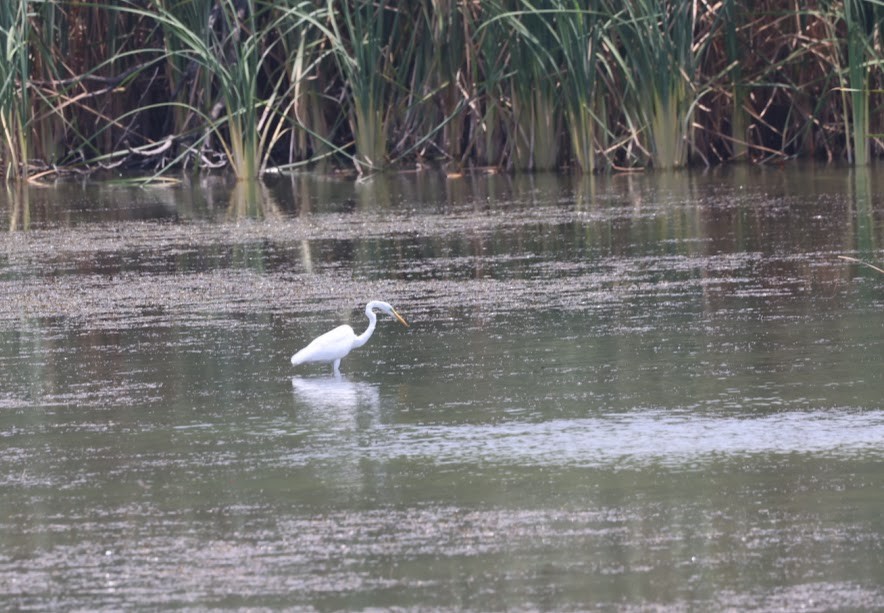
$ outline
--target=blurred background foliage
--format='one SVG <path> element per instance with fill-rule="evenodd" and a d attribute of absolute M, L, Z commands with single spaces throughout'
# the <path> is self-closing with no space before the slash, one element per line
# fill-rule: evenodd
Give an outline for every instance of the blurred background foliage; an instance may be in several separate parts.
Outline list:
<path fill-rule="evenodd" d="M 882 0 L 621 0 L 532 2 L 528 0 L 123 0 L 89 3 L 70 0 L 16 0 L 0 4 L 0 163 L 7 179 L 37 179 L 48 174 L 118 168 L 150 174 L 223 168 L 242 179 L 303 166 L 354 169 L 359 175 L 391 167 L 442 166 L 451 173 L 480 166 L 512 171 L 573 170 L 584 172 L 652 167 L 664 169 L 742 159 L 762 163 L 804 156 L 863 165 L 882 153 Z"/>

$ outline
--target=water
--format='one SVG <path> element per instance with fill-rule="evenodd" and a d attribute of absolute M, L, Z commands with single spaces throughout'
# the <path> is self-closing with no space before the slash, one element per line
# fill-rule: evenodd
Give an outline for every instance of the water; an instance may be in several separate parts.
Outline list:
<path fill-rule="evenodd" d="M 0 250 L 0 597 L 6 609 L 212 608 L 407 609 L 827 610 L 884 608 L 884 409 L 882 403 L 883 275 L 837 256 L 882 263 L 882 175 L 832 168 L 804 167 L 586 179 L 486 176 L 449 180 L 430 174 L 396 176 L 364 183 L 301 177 L 251 192 L 219 183 L 139 190 L 100 181 L 5 193 L 0 205 L 11 223 Z M 413 324 L 407 329 L 383 315 L 372 341 L 343 360 L 340 380 L 323 364 L 292 369 L 287 358 L 313 337 L 344 321 L 363 327 L 362 303 L 376 298 L 390 301 Z"/>

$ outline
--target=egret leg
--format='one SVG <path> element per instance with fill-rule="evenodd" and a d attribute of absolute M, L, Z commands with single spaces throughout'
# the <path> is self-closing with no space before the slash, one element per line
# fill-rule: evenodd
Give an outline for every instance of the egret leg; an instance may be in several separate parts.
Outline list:
<path fill-rule="evenodd" d="M 336 359 L 333 364 L 333 370 L 335 375 L 340 376 L 340 372 L 339 368 L 341 360 L 342 359 Z"/>

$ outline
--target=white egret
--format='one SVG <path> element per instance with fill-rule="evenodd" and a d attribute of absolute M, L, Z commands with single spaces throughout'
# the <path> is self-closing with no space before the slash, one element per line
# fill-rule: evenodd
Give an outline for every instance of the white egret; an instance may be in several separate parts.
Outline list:
<path fill-rule="evenodd" d="M 332 362 L 334 373 L 340 375 L 339 367 L 342 358 L 349 354 L 352 349 L 362 346 L 367 342 L 375 330 L 377 319 L 374 309 L 385 312 L 399 321 L 408 328 L 408 324 L 404 319 L 390 304 L 382 301 L 370 301 L 365 308 L 365 313 L 369 321 L 368 327 L 362 334 L 357 336 L 350 325 L 342 325 L 316 338 L 308 345 L 293 355 L 290 362 L 295 366 L 309 362 Z"/>

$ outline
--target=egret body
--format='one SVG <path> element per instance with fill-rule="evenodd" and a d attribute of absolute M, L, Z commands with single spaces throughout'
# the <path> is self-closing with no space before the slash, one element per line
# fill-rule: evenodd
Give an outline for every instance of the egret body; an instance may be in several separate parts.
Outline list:
<path fill-rule="evenodd" d="M 396 319 L 407 327 L 408 323 L 404 319 L 390 304 L 382 301 L 370 301 L 365 308 L 365 313 L 369 321 L 367 329 L 361 335 L 356 335 L 352 327 L 348 325 L 342 325 L 316 338 L 308 345 L 293 355 L 290 362 L 295 366 L 309 362 L 332 362 L 335 375 L 340 375 L 339 367 L 342 358 L 349 354 L 351 350 L 365 344 L 373 334 L 377 321 L 375 309 L 385 312 Z"/>

